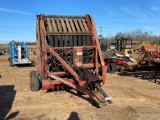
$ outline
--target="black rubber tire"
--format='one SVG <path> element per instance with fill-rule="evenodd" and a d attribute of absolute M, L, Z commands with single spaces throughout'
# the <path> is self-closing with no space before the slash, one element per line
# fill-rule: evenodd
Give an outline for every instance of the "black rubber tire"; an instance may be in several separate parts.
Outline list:
<path fill-rule="evenodd" d="M 129 49 L 128 54 L 132 55 L 132 51 L 130 50 Z"/>
<path fill-rule="evenodd" d="M 115 73 L 117 71 L 116 67 L 116 63 L 109 63 L 108 66 L 107 72 L 110 73 Z"/>
<path fill-rule="evenodd" d="M 36 91 L 40 90 L 40 83 L 39 76 L 38 72 L 33 70 L 33 71 L 30 72 L 30 80 L 29 78 L 30 82 L 30 87 L 31 91 Z"/>

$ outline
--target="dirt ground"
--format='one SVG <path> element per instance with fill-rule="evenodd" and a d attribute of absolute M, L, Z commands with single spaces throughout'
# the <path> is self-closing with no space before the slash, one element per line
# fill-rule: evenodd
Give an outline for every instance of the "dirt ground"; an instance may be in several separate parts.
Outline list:
<path fill-rule="evenodd" d="M 153 73 L 147 72 L 142 73 L 144 74 L 138 73 L 129 73 L 124 75 L 112 74 L 107 74 L 107 80 L 104 86 L 102 87 L 111 98 L 112 98 L 113 104 L 109 104 L 100 108 L 95 108 L 97 107 L 91 105 L 87 100 L 79 97 L 67 92 L 47 92 L 41 90 L 37 92 L 31 92 L 29 88 L 29 72 L 36 69 L 36 67 L 9 67 L 7 60 L 9 55 L 0 56 L 0 74 L 3 78 L 0 78 L 0 120 L 6 119 L 21 120 L 82 120 L 160 120 L 160 85 L 158 82 L 154 84 Z M 31 58 L 36 59 L 36 55 Z"/>

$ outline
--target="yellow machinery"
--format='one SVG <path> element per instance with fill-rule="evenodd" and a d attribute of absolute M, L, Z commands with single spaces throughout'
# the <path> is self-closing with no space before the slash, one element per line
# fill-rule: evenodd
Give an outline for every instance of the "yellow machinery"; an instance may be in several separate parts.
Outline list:
<path fill-rule="evenodd" d="M 151 42 L 147 41 L 142 41 L 141 45 L 141 49 L 144 51 L 154 51 L 159 48 L 158 47 L 156 44 L 153 45 L 149 43 Z"/>
<path fill-rule="evenodd" d="M 150 45 L 150 42 L 148 41 L 142 41 L 141 46 L 148 45 Z"/>
<path fill-rule="evenodd" d="M 117 50 L 122 53 L 125 54 L 133 55 L 132 41 L 132 40 L 133 39 L 129 38 L 122 37 L 120 38 L 115 39 L 117 40 Z"/>

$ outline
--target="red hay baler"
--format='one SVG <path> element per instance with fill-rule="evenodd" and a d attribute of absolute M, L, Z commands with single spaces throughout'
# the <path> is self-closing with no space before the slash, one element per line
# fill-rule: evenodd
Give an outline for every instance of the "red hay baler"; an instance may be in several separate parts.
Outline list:
<path fill-rule="evenodd" d="M 36 44 L 38 60 L 38 71 L 30 71 L 30 87 L 32 91 L 37 91 L 40 89 L 51 89 L 55 91 L 61 89 L 72 88 L 76 90 L 81 93 L 89 95 L 93 100 L 102 105 L 106 104 L 106 100 L 107 102 L 112 103 L 111 99 L 110 99 L 100 86 L 105 83 L 107 66 L 104 63 L 104 61 L 100 47 L 93 18 L 91 15 L 79 16 L 69 16 L 49 15 L 41 14 L 36 16 Z"/>

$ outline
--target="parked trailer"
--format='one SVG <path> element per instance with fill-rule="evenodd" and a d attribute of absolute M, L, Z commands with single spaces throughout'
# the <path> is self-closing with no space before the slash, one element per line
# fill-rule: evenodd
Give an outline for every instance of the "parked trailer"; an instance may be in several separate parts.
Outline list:
<path fill-rule="evenodd" d="M 30 71 L 30 87 L 32 91 L 36 91 L 40 89 L 50 89 L 55 90 L 73 88 L 78 92 L 86 94 L 90 96 L 93 100 L 102 105 L 106 104 L 106 100 L 107 102 L 112 103 L 111 99 L 106 94 L 101 87 L 101 84 L 104 84 L 106 79 L 106 74 L 107 66 L 105 66 L 97 35 L 95 26 L 93 18 L 91 15 L 79 16 L 69 16 L 49 15 L 41 14 L 36 16 L 36 43 L 38 60 L 38 71 Z"/>
<path fill-rule="evenodd" d="M 32 65 L 33 63 L 33 62 L 29 57 L 27 44 L 23 42 L 18 42 L 18 43 L 13 40 L 10 42 L 10 57 L 8 58 L 9 64 L 10 66 L 19 65 L 25 65 L 27 64 Z"/>

